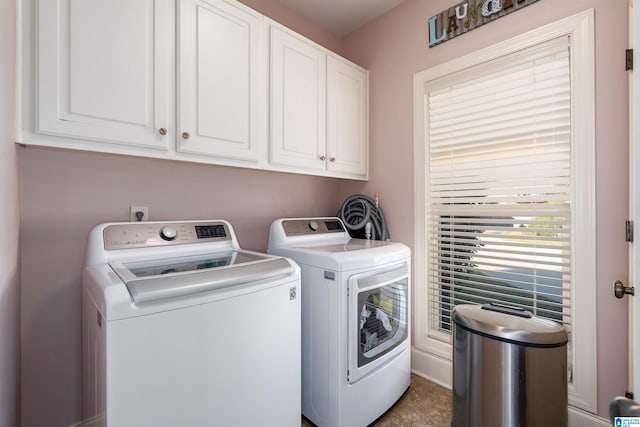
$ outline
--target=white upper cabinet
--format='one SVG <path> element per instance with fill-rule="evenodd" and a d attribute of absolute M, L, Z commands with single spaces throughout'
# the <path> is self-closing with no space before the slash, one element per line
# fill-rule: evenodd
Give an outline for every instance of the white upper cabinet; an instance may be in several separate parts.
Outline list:
<path fill-rule="evenodd" d="M 16 141 L 23 144 L 206 163 L 362 180 L 368 179 L 368 72 L 235 0 L 22 0 L 17 3 L 19 40 L 17 84 Z"/>
<path fill-rule="evenodd" d="M 327 150 L 328 170 L 332 173 L 353 175 L 363 177 L 368 176 L 368 72 L 360 67 L 333 56 L 327 56 Z"/>
<path fill-rule="evenodd" d="M 223 1 L 183 0 L 179 2 L 180 11 L 178 37 L 179 41 L 178 118 L 178 151 L 244 160 L 257 161 L 261 144 L 257 141 L 266 139 L 259 134 L 259 107 L 262 98 L 259 87 L 262 70 L 260 66 L 260 42 L 262 15 L 247 8 Z"/>
<path fill-rule="evenodd" d="M 33 70 L 33 104 L 27 113 L 36 133 L 73 138 L 65 143 L 72 148 L 89 148 L 92 143 L 85 140 L 98 141 L 164 150 L 170 143 L 169 127 L 173 120 L 169 99 L 172 95 L 169 83 L 173 61 L 173 8 L 171 0 L 141 0 L 133 2 L 129 0 L 60 0 L 56 1 L 40 1 L 30 4 L 34 9 L 35 31 L 31 32 L 32 42 L 36 46 L 37 70 Z"/>
<path fill-rule="evenodd" d="M 272 24 L 269 28 L 270 46 L 270 164 L 281 165 L 321 171 L 325 168 L 326 90 L 326 56 L 325 52 L 289 31 Z"/>
<path fill-rule="evenodd" d="M 358 179 L 368 179 L 368 72 L 274 22 L 269 22 L 270 114 L 269 164 L 283 170 L 303 173 L 313 171 L 320 175 Z"/>

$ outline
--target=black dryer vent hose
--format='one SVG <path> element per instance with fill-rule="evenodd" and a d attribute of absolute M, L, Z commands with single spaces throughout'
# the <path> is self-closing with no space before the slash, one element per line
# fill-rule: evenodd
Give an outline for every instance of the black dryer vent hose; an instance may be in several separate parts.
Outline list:
<path fill-rule="evenodd" d="M 338 216 L 345 224 L 351 237 L 365 239 L 367 234 L 366 229 L 366 224 L 371 223 L 370 239 L 375 240 L 389 240 L 389 236 L 384 215 L 382 209 L 378 207 L 373 199 L 365 195 L 357 194 L 347 198 L 338 212 Z"/>

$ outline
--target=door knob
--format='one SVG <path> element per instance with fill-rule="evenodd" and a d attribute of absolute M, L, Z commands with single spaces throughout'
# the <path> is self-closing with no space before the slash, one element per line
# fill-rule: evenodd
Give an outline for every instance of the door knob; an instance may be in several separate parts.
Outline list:
<path fill-rule="evenodd" d="M 618 280 L 614 282 L 614 294 L 616 298 L 621 299 L 626 295 L 635 295 L 635 288 L 633 287 L 626 287 L 622 281 Z"/>

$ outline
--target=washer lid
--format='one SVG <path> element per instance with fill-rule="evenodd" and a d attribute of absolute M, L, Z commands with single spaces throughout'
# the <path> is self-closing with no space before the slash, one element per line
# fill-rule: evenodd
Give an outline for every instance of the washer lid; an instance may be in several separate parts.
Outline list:
<path fill-rule="evenodd" d="M 481 305 L 465 304 L 454 306 L 451 316 L 456 325 L 475 333 L 491 338 L 503 341 L 530 346 L 552 347 L 564 345 L 568 342 L 568 334 L 566 329 L 562 324 L 546 319 L 534 316 L 529 311 L 516 307 L 494 303 Z"/>
<path fill-rule="evenodd" d="M 204 254 L 194 256 L 126 262 L 112 262 L 108 264 L 124 282 L 135 304 L 190 295 L 231 286 L 246 284 L 262 280 L 291 274 L 295 270 L 289 261 L 283 258 L 239 250 Z"/>

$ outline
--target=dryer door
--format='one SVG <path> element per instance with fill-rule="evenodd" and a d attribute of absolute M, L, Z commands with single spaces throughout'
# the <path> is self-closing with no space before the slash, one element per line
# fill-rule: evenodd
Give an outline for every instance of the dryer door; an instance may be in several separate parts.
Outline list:
<path fill-rule="evenodd" d="M 404 262 L 382 269 L 374 270 L 350 277 L 348 282 L 349 290 L 349 330 L 348 334 L 349 356 L 348 382 L 354 383 L 367 374 L 403 350 L 408 344 L 408 303 L 409 268 L 408 263 Z"/>

